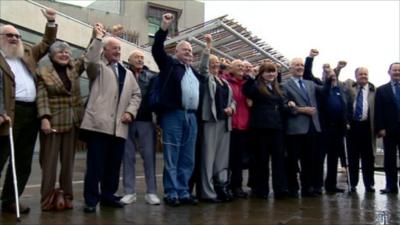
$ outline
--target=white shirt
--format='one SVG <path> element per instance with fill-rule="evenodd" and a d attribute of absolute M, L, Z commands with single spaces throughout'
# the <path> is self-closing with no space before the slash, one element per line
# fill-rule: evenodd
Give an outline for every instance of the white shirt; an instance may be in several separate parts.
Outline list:
<path fill-rule="evenodd" d="M 363 93 L 362 114 L 361 121 L 363 121 L 367 120 L 368 116 L 368 106 L 369 108 L 368 102 L 369 86 L 367 83 L 363 88 L 362 93 Z M 356 87 L 356 91 L 355 100 L 353 104 L 353 107 L 355 113 L 355 111 L 356 104 L 358 92 L 360 87 L 358 84 Z"/>
<path fill-rule="evenodd" d="M 6 58 L 6 60 L 12 71 L 15 76 L 16 90 L 15 96 L 17 101 L 30 102 L 34 102 L 36 98 L 36 88 L 35 83 L 32 76 L 29 71 L 19 58 Z"/>

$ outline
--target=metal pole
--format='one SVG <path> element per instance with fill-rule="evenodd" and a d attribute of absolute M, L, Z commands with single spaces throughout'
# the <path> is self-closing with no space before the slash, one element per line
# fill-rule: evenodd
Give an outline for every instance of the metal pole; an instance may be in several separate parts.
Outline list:
<path fill-rule="evenodd" d="M 16 211 L 17 217 L 17 221 L 20 222 L 20 217 L 19 198 L 17 181 L 17 177 L 15 165 L 15 156 L 14 145 L 13 134 L 13 130 L 10 121 L 9 134 L 10 149 L 11 155 L 10 154 L 11 160 L 11 161 L 13 180 L 15 197 Z"/>

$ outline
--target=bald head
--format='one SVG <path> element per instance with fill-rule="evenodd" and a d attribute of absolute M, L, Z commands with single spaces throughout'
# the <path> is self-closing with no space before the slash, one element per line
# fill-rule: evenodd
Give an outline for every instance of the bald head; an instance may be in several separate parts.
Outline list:
<path fill-rule="evenodd" d="M 23 45 L 21 39 L 21 37 L 18 31 L 14 26 L 10 25 L 2 25 L 4 26 L 0 26 L 0 48 L 7 57 L 14 58 L 19 58 L 23 57 L 23 53 L 24 53 L 23 49 Z"/>
<path fill-rule="evenodd" d="M 302 77 L 304 72 L 304 62 L 302 58 L 293 58 L 290 64 L 290 71 L 293 76 L 298 77 Z"/>
<path fill-rule="evenodd" d="M 363 86 L 367 84 L 369 80 L 368 77 L 369 73 L 367 68 L 365 67 L 357 67 L 355 71 L 355 76 L 357 84 L 360 84 L 358 85 Z"/>
<path fill-rule="evenodd" d="M 116 63 L 120 61 L 121 49 L 121 44 L 119 40 L 113 37 L 107 37 L 103 39 L 103 47 L 104 45 L 103 51 L 104 57 L 111 63 Z"/>
<path fill-rule="evenodd" d="M 128 61 L 132 66 L 133 66 L 134 70 L 138 70 L 138 71 L 142 69 L 144 65 L 144 53 L 142 51 L 138 50 L 134 50 L 130 55 Z"/>
<path fill-rule="evenodd" d="M 230 69 L 230 73 L 237 77 L 243 77 L 244 73 L 244 68 L 243 61 L 238 59 L 234 60 L 231 63 Z"/>
<path fill-rule="evenodd" d="M 192 51 L 192 47 L 190 43 L 186 41 L 182 41 L 178 43 L 175 50 L 175 54 L 176 58 L 182 62 L 187 65 L 189 65 L 192 63 L 193 59 Z"/>

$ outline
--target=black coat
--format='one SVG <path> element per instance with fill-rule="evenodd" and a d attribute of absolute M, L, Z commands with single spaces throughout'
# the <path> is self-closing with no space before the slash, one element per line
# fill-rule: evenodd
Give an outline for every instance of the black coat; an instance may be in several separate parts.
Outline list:
<path fill-rule="evenodd" d="M 398 127 L 399 121 L 399 113 L 397 105 L 395 96 L 390 82 L 377 88 L 375 100 L 375 130 L 378 132 L 383 129 L 389 134 L 397 132 L 400 128 Z"/>

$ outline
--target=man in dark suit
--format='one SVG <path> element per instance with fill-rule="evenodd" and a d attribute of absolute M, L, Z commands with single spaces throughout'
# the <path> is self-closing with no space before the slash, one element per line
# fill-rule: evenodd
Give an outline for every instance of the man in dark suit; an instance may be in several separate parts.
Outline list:
<path fill-rule="evenodd" d="M 366 192 L 374 192 L 374 153 L 376 146 L 376 140 L 374 128 L 374 115 L 375 93 L 376 91 L 374 85 L 368 81 L 368 69 L 364 67 L 360 67 L 355 70 L 355 81 L 349 79 L 345 83 L 349 91 L 351 102 L 353 109 L 353 115 L 350 122 L 350 129 L 348 133 L 348 140 L 349 174 L 350 175 L 351 191 L 355 193 L 359 178 L 359 165 L 361 159 L 362 167 L 362 171 L 364 186 Z"/>
<path fill-rule="evenodd" d="M 390 65 L 388 72 L 391 78 L 390 82 L 381 86 L 377 89 L 375 101 L 375 127 L 378 137 L 383 137 L 384 151 L 384 168 L 386 176 L 386 188 L 381 190 L 381 194 L 398 193 L 398 181 L 396 157 L 397 152 L 400 148 L 400 62 L 395 62 Z"/>
<path fill-rule="evenodd" d="M 296 105 L 287 119 L 286 132 L 288 143 L 287 149 L 288 153 L 288 187 L 290 194 L 294 197 L 298 197 L 299 185 L 297 179 L 298 161 L 300 160 L 300 167 L 301 194 L 305 197 L 315 195 L 312 185 L 313 165 L 313 154 L 315 147 L 316 135 L 321 131 L 318 116 L 316 95 L 316 91 L 320 88 L 311 81 L 303 80 L 304 66 L 303 58 L 296 58 L 291 61 L 290 72 L 292 76 L 283 86 L 284 91 L 289 100 L 295 102 Z"/>
<path fill-rule="evenodd" d="M 36 45 L 31 47 L 23 44 L 18 30 L 13 25 L 5 25 L 0 27 L 0 69 L 2 73 L 4 85 L 4 91 L 0 94 L 4 94 L 4 108 L 6 113 L 10 118 L 11 123 L 4 123 L 0 124 L 0 174 L 9 156 L 9 143 L 8 134 L 9 126 L 13 125 L 13 134 L 15 145 L 15 156 L 18 187 L 18 193 L 21 195 L 28 180 L 31 170 L 31 163 L 39 125 L 35 100 L 36 96 L 36 79 L 35 72 L 38 62 L 47 52 L 49 47 L 56 39 L 57 28 L 55 22 L 56 12 L 50 8 L 42 11 L 48 22 L 46 28 L 42 41 Z M 11 165 L 8 165 L 7 171 L 1 198 L 2 202 L 2 211 L 7 212 L 15 213 L 16 209 L 11 169 Z M 20 205 L 20 213 L 28 213 L 30 209 L 26 206 Z"/>

